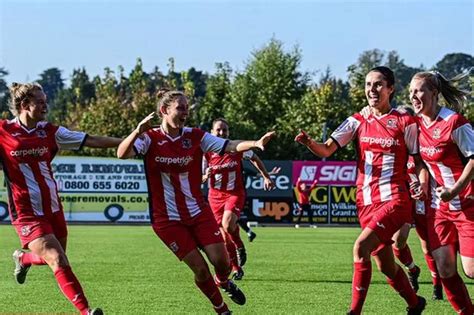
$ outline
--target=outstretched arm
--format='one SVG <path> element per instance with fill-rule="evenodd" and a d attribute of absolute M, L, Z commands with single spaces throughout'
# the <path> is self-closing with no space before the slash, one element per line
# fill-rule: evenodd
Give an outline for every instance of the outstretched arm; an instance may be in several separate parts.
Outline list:
<path fill-rule="evenodd" d="M 305 131 L 301 130 L 299 134 L 295 137 L 294 141 L 306 146 L 312 153 L 319 157 L 324 158 L 331 156 L 337 149 L 338 147 L 334 140 L 330 138 L 324 143 L 319 143 L 310 138 L 308 134 Z"/>
<path fill-rule="evenodd" d="M 84 146 L 95 148 L 109 148 L 116 147 L 120 144 L 123 139 L 119 138 L 112 137 L 100 136 L 88 135 L 84 143 Z"/>
<path fill-rule="evenodd" d="M 275 131 L 270 131 L 272 132 L 268 132 L 260 138 L 261 139 L 255 141 L 251 140 L 230 140 L 227 145 L 225 149 L 225 152 L 238 152 L 247 151 L 253 149 L 259 149 L 263 151 L 265 146 L 271 139 L 271 138 L 275 136 Z"/>

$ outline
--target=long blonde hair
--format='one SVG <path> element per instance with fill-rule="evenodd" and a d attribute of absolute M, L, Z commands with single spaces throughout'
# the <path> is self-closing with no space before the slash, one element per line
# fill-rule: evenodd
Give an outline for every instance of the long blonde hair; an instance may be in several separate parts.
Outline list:
<path fill-rule="evenodd" d="M 448 79 L 438 71 L 422 72 L 416 73 L 412 79 L 423 79 L 427 83 L 430 90 L 436 90 L 442 95 L 446 102 L 448 106 L 455 111 L 458 112 L 462 109 L 468 97 L 472 94 L 468 91 L 457 88 L 453 83 L 460 81 L 469 76 L 473 68 L 471 68 L 466 72 L 455 76 L 454 78 Z"/>

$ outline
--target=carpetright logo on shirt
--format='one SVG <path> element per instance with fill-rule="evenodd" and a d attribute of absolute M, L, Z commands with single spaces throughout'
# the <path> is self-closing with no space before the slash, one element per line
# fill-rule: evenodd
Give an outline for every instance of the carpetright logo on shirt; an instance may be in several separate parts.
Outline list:
<path fill-rule="evenodd" d="M 361 137 L 359 142 L 365 143 L 369 143 L 370 145 L 375 144 L 377 144 L 384 148 L 389 148 L 393 146 L 400 146 L 400 142 L 398 139 L 390 138 L 392 137 L 387 138 L 373 137 Z"/>
<path fill-rule="evenodd" d="M 431 146 L 430 147 L 420 146 L 420 153 L 426 154 L 426 155 L 431 157 L 434 156 L 434 155 L 442 152 L 443 151 L 439 148 Z"/>
<path fill-rule="evenodd" d="M 191 156 L 177 157 L 170 157 L 156 156 L 155 159 L 155 161 L 159 163 L 163 163 L 169 165 L 173 165 L 186 166 L 193 161 L 193 157 Z"/>
<path fill-rule="evenodd" d="M 236 167 L 239 163 L 236 161 L 232 161 L 230 162 L 224 163 L 220 165 L 216 165 L 211 167 L 212 170 L 220 170 L 230 168 L 228 169 Z"/>
<path fill-rule="evenodd" d="M 48 147 L 44 146 L 43 147 L 31 148 L 32 149 L 16 150 L 10 151 L 10 155 L 14 157 L 24 157 L 29 156 L 40 157 L 48 153 Z"/>

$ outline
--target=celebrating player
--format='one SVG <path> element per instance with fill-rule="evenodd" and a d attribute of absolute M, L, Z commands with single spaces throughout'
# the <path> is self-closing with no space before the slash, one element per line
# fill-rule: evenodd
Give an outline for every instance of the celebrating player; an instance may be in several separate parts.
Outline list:
<path fill-rule="evenodd" d="M 460 253 L 462 264 L 465 274 L 474 279 L 474 137 L 472 126 L 468 120 L 458 113 L 466 99 L 469 93 L 456 88 L 453 83 L 465 78 L 468 74 L 460 75 L 448 81 L 440 72 L 421 72 L 414 75 L 410 84 L 410 98 L 416 114 L 420 131 L 419 138 L 421 156 L 427 166 L 432 177 L 432 198 L 431 207 L 436 208 L 433 225 L 435 233 L 429 236 L 430 246 L 448 299 L 458 314 L 473 314 L 474 311 L 470 297 L 462 278 L 458 274 L 456 265 L 458 248 Z M 440 94 L 452 109 L 438 105 Z"/>
<path fill-rule="evenodd" d="M 252 150 L 242 152 L 233 152 L 222 154 L 214 152 L 207 152 L 205 155 L 204 166 L 205 172 L 203 178 L 204 183 L 209 177 L 210 181 L 208 198 L 211 208 L 217 222 L 221 228 L 233 271 L 233 279 L 237 280 L 241 280 L 244 274 L 242 267 L 245 265 L 247 258 L 247 253 L 243 242 L 240 237 L 239 227 L 237 223 L 241 212 L 245 204 L 245 189 L 242 171 L 242 159 L 248 159 L 260 173 L 264 181 L 264 188 L 267 190 L 273 189 L 275 185 L 261 160 Z M 228 139 L 229 135 L 229 126 L 226 120 L 221 117 L 213 121 L 212 126 L 211 134 L 222 139 Z"/>
<path fill-rule="evenodd" d="M 256 148 L 262 149 L 275 133 L 269 132 L 256 141 L 227 140 L 214 136 L 199 129 L 184 127 L 188 113 L 188 100 L 182 92 L 176 91 L 161 90 L 157 93 L 160 99 L 157 106 L 157 112 L 162 118 L 161 126 L 156 128 L 150 125 L 155 113 L 149 115 L 139 123 L 137 127 L 119 146 L 117 154 L 119 158 L 128 158 L 137 155 L 143 155 L 150 198 L 150 216 L 153 229 L 159 237 L 179 259 L 184 261 L 194 273 L 195 282 L 199 289 L 206 295 L 213 305 L 216 312 L 222 314 L 230 314 L 227 306 L 224 302 L 217 286 L 221 287 L 235 303 L 244 305 L 246 300 L 242 292 L 228 277 L 231 271 L 229 260 L 221 233 L 212 213 L 201 191 L 202 169 L 203 154 L 209 152 L 223 153 L 230 152 L 241 152 Z M 203 250 L 216 272 L 215 279 L 211 276 L 208 265 L 198 248 Z"/>
<path fill-rule="evenodd" d="M 360 314 L 369 288 L 372 273 L 370 256 L 373 256 L 378 268 L 387 278 L 388 283 L 404 298 L 408 305 L 408 314 L 421 314 L 427 301 L 422 297 L 417 296 L 403 270 L 395 262 L 391 246 L 393 234 L 405 224 L 411 222 L 411 209 L 406 207 L 409 197 L 408 185 L 406 177 L 406 167 L 409 154 L 417 156 L 418 152 L 417 137 L 417 128 L 414 118 L 391 108 L 390 101 L 394 95 L 394 74 L 388 67 L 375 67 L 367 74 L 365 82 L 365 94 L 372 113 L 367 119 L 358 113 L 345 120 L 324 144 L 315 142 L 302 130 L 294 140 L 303 144 L 319 157 L 327 157 L 334 153 L 338 147 L 345 146 L 352 140 L 356 140 L 358 160 L 357 193 L 356 203 L 358 210 L 358 215 L 362 230 L 354 245 L 354 270 L 352 286 L 352 302 L 349 314 Z"/>
<path fill-rule="evenodd" d="M 318 182 L 319 181 L 315 180 L 314 181 L 311 186 L 307 187 L 306 183 L 302 182 L 299 176 L 297 181 L 296 186 L 298 193 L 297 197 L 297 201 L 299 209 L 297 223 L 294 228 L 298 228 L 303 214 L 305 211 L 308 215 L 308 222 L 311 228 L 313 221 L 313 210 L 311 209 L 311 205 L 309 199 L 311 192 L 315 189 Z"/>
<path fill-rule="evenodd" d="M 103 314 L 100 309 L 90 309 L 82 288 L 78 280 L 72 271 L 66 253 L 67 229 L 63 211 L 58 194 L 57 186 L 52 174 L 51 161 L 59 150 L 78 150 L 83 146 L 101 148 L 116 147 L 122 139 L 87 135 L 82 132 L 75 132 L 45 121 L 48 110 L 46 95 L 39 83 L 25 84 L 13 83 L 10 90 L 11 94 L 10 110 L 16 116 L 12 121 L 0 120 L 0 156 L 7 183 L 9 194 L 9 210 L 12 223 L 18 233 L 23 249 L 28 249 L 32 252 L 20 250 L 14 252 L 15 269 L 14 274 L 18 284 L 24 284 L 30 265 L 49 265 L 62 292 L 82 314 Z"/>

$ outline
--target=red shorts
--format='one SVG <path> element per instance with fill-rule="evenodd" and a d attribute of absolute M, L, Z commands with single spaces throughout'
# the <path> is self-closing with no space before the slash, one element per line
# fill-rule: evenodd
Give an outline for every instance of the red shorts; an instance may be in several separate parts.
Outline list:
<path fill-rule="evenodd" d="M 223 215 L 225 211 L 230 211 L 236 215 L 239 219 L 241 211 L 244 207 L 245 203 L 245 192 L 234 192 L 232 193 L 215 190 L 210 190 L 208 197 L 209 203 L 215 218 L 218 224 L 221 225 Z"/>
<path fill-rule="evenodd" d="M 20 238 L 22 248 L 27 249 L 29 243 L 38 238 L 50 234 L 54 234 L 57 239 L 65 238 L 68 234 L 67 227 L 63 211 L 59 211 L 52 214 L 40 217 L 25 217 L 15 220 L 12 224 Z"/>
<path fill-rule="evenodd" d="M 184 223 L 181 221 L 170 221 L 166 223 L 155 224 L 151 225 L 153 229 L 158 236 L 173 253 L 181 260 L 194 249 L 201 248 L 211 244 L 222 243 L 224 242 L 219 227 L 210 211 L 204 211 L 193 218 L 188 222 Z"/>
<path fill-rule="evenodd" d="M 459 245 L 459 251 L 462 256 L 467 257 L 474 258 L 474 209 L 468 209 L 461 211 L 451 211 L 444 208 L 440 208 L 436 212 L 432 223 L 434 227 L 433 232 L 429 235 L 430 245 L 430 249 L 433 250 L 445 245 L 452 244 L 457 247 Z"/>
<path fill-rule="evenodd" d="M 410 207 L 406 208 L 406 202 L 399 200 L 395 201 L 391 201 L 360 207 L 358 209 L 358 215 L 361 227 L 363 228 L 367 227 L 374 231 L 381 242 L 382 243 L 380 247 L 374 251 L 375 253 L 386 245 L 390 245 L 393 243 L 392 238 L 395 233 L 406 223 L 412 223 L 412 210 Z"/>

